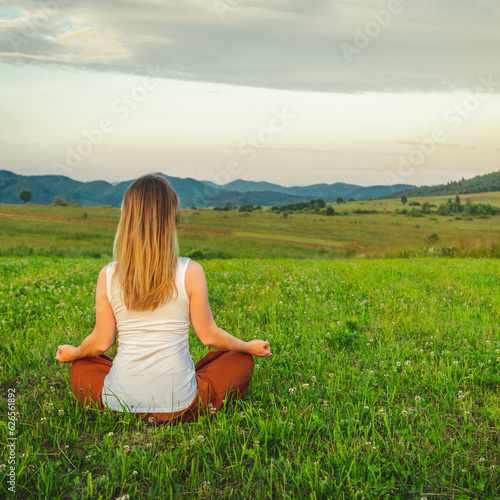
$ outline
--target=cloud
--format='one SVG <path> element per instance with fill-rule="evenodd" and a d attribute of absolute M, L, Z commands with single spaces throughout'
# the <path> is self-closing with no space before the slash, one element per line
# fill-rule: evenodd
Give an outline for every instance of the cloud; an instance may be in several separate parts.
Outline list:
<path fill-rule="evenodd" d="M 48 0 L 36 3 L 30 0 L 6 0 L 5 7 L 18 10 L 17 17 L 0 20 L 0 60 L 10 63 L 52 64 L 83 66 L 92 70 L 134 74 L 148 74 L 148 67 L 160 66 L 162 76 L 167 78 L 293 90 L 360 93 L 365 92 L 434 92 L 470 90 L 476 86 L 478 77 L 492 75 L 500 79 L 495 48 L 500 45 L 500 32 L 497 28 L 500 5 L 496 0 L 457 2 L 453 0 L 359 0 L 182 0 L 136 2 L 84 0 Z"/>

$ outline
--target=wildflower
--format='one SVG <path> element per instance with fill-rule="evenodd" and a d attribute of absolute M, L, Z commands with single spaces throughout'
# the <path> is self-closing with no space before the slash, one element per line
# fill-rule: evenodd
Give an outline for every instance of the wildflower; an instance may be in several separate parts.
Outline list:
<path fill-rule="evenodd" d="M 47 418 L 45 417 L 41 417 L 41 419 L 40 419 L 42 424 L 45 424 L 47 422 Z"/>
<path fill-rule="evenodd" d="M 208 407 L 209 409 L 210 414 L 213 415 L 217 412 L 217 408 L 212 405 L 212 403 L 209 403 Z"/>
<path fill-rule="evenodd" d="M 453 363 L 454 365 L 458 365 L 459 363 L 456 359 Z"/>
<path fill-rule="evenodd" d="M 422 402 L 421 401 L 421 397 L 420 396 L 416 396 L 415 398 L 415 402 L 418 403 Z"/>
<path fill-rule="evenodd" d="M 384 377 L 388 377 L 388 374 L 386 373 L 385 372 Z"/>
<path fill-rule="evenodd" d="M 44 376 L 42 376 L 41 379 L 42 382 L 46 380 L 46 377 Z"/>
<path fill-rule="evenodd" d="M 369 406 L 365 406 L 364 408 L 365 410 L 369 410 Z"/>
<path fill-rule="evenodd" d="M 85 460 L 90 460 L 91 459 L 91 455 L 90 454 L 85 457 L 87 459 Z"/>
<path fill-rule="evenodd" d="M 148 448 L 152 446 L 152 443 L 147 443 L 146 446 Z"/>
<path fill-rule="evenodd" d="M 134 475 L 134 476 L 138 474 L 138 473 L 135 469 L 133 472 L 132 470 L 132 475 Z"/>
<path fill-rule="evenodd" d="M 240 415 L 242 417 L 240 418 L 245 418 L 246 416 L 245 412 L 243 410 Z"/>
<path fill-rule="evenodd" d="M 198 437 L 198 439 L 201 443 L 202 442 L 206 439 L 205 438 L 204 436 L 200 434 Z"/>
<path fill-rule="evenodd" d="M 396 363 L 397 368 L 398 367 L 402 364 L 398 361 L 397 363 Z"/>
<path fill-rule="evenodd" d="M 335 376 L 334 375 L 333 373 L 329 373 L 328 377 L 331 379 Z M 496 359 L 499 360 L 500 360 L 500 358 Z"/>
<path fill-rule="evenodd" d="M 401 415 L 404 417 L 407 417 L 408 415 L 408 411 L 403 409 L 400 414 Z"/>
<path fill-rule="evenodd" d="M 256 448 L 260 446 L 260 441 L 256 440 L 254 440 L 253 444 L 254 448 Z"/>
<path fill-rule="evenodd" d="M 286 406 L 285 405 L 282 409 L 283 413 L 287 413 L 288 411 L 288 407 Z"/>
<path fill-rule="evenodd" d="M 123 448 L 124 452 L 127 453 L 130 451 L 130 446 L 128 445 L 124 445 Z"/>
<path fill-rule="evenodd" d="M 208 481 L 204 481 L 203 484 L 203 489 L 206 490 L 210 488 L 210 484 L 212 484 Z"/>
<path fill-rule="evenodd" d="M 484 457 L 480 457 L 479 460 L 479 462 L 484 462 L 485 460 L 485 458 Z"/>
<path fill-rule="evenodd" d="M 5 464 L 0 464 L 0 470 L 3 471 L 7 468 L 7 465 Z"/>
<path fill-rule="evenodd" d="M 479 363 L 479 367 L 483 367 L 485 365 L 483 363 Z"/>
<path fill-rule="evenodd" d="M 292 395 L 296 392 L 296 388 L 294 387 L 290 388 L 289 389 L 289 394 Z"/>
<path fill-rule="evenodd" d="M 112 436 L 115 434 L 113 432 L 109 432 L 107 435 L 111 437 Z"/>
<path fill-rule="evenodd" d="M 254 366 L 256 369 L 260 368 L 260 365 L 259 364 L 255 364 Z"/>
<path fill-rule="evenodd" d="M 29 473 L 33 473 L 35 469 L 35 468 L 34 464 L 29 464 L 28 467 L 28 471 Z"/>
<path fill-rule="evenodd" d="M 314 376 L 313 375 L 311 379 L 313 383 L 317 381 L 316 377 Z"/>
<path fill-rule="evenodd" d="M 430 352 L 430 356 L 433 357 L 435 356 L 435 353 L 434 352 Z"/>
<path fill-rule="evenodd" d="M 328 408 L 328 401 L 324 400 L 323 401 L 323 407 Z"/>
<path fill-rule="evenodd" d="M 61 409 L 58 411 L 58 415 L 60 416 L 63 416 L 65 413 L 63 409 Z"/>
<path fill-rule="evenodd" d="M 408 360 L 403 363 L 407 366 L 408 366 L 412 363 L 410 362 L 412 361 Z"/>
<path fill-rule="evenodd" d="M 309 388 L 309 384 L 305 383 L 306 384 L 302 384 L 302 388 L 306 390 L 310 389 Z"/>
<path fill-rule="evenodd" d="M 154 416 L 150 416 L 149 418 L 148 416 L 148 423 L 153 424 L 155 422 L 155 418 Z"/>

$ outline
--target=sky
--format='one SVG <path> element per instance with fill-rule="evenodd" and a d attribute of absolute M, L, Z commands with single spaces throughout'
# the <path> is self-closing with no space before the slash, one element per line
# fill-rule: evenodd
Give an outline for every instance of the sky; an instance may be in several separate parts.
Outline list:
<path fill-rule="evenodd" d="M 111 182 L 133 179 L 151 171 L 223 184 L 239 179 L 274 182 L 286 186 L 341 182 L 363 185 L 395 184 L 432 185 L 500 170 L 500 76 L 498 57 L 500 46 L 500 3 L 496 0 L 153 0 L 132 1 L 103 0 L 0 0 L 0 168 L 26 175 L 62 174 L 81 181 L 102 179 Z"/>

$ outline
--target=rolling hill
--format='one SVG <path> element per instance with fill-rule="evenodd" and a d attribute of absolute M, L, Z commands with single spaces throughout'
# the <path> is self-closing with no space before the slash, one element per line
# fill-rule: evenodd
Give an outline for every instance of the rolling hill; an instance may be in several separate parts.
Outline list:
<path fill-rule="evenodd" d="M 412 197 L 435 196 L 448 195 L 452 196 L 464 194 L 475 193 L 493 192 L 500 191 L 500 171 L 476 176 L 470 179 L 463 179 L 459 181 L 455 181 L 440 185 L 430 186 L 415 187 L 396 192 L 391 195 L 383 195 L 382 198 L 391 198 L 403 196 Z"/>
<path fill-rule="evenodd" d="M 158 173 L 166 178 L 180 197 L 182 208 L 219 206 L 229 202 L 237 206 L 247 204 L 267 206 L 289 204 L 323 197 L 324 201 L 335 201 L 339 195 L 346 200 L 352 198 L 361 201 L 394 193 L 415 186 L 403 185 L 366 187 L 342 183 L 287 187 L 265 182 L 258 182 L 239 180 L 220 186 L 208 181 L 200 181 L 190 178 L 180 178 Z M 80 182 L 62 175 L 19 175 L 6 170 L 0 170 L 0 203 L 20 204 L 19 193 L 25 189 L 31 191 L 33 204 L 52 204 L 56 197 L 64 198 L 68 203 L 76 203 L 86 206 L 106 206 L 119 207 L 124 194 L 133 180 L 111 183 L 103 181 Z"/>

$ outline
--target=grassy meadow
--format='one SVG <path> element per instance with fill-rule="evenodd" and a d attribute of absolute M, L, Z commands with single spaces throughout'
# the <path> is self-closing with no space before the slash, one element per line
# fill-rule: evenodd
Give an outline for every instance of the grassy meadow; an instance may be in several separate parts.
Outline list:
<path fill-rule="evenodd" d="M 248 213 L 214 211 L 210 209 L 182 211 L 179 232 L 181 254 L 201 258 L 282 258 L 331 259 L 350 257 L 417 257 L 430 255 L 486 257 L 500 256 L 500 216 L 470 219 L 459 217 L 441 216 L 433 213 L 423 217 L 410 217 L 401 213 L 403 206 L 399 200 L 374 200 L 333 206 L 339 215 L 327 216 L 310 213 L 292 213 L 286 217 L 266 210 Z M 113 240 L 119 216 L 119 210 L 111 208 L 67 207 L 31 205 L 0 205 L 0 256 L 40 256 L 111 258 Z M 467 196 L 475 203 L 487 203 L 500 207 L 500 192 Z M 427 201 L 436 205 L 446 201 L 447 197 L 411 199 L 421 203 Z M 358 214 L 356 210 L 373 211 L 378 213 Z"/>
<path fill-rule="evenodd" d="M 222 411 L 204 416 L 196 423 L 174 426 L 155 426 L 129 415 L 81 409 L 69 388 L 69 367 L 53 360 L 59 343 L 79 344 L 94 326 L 94 290 L 99 270 L 109 261 L 119 211 L 106 208 L 21 206 L 0 205 L 0 367 L 1 405 L 0 498 L 39 499 L 250 499 L 500 499 L 500 340 L 498 332 L 500 301 L 500 261 L 495 258 L 499 243 L 500 218 L 462 220 L 434 215 L 416 219 L 394 212 L 403 206 L 396 199 L 345 205 L 337 210 L 374 209 L 378 214 L 352 214 L 327 217 L 314 214 L 229 213 L 206 210 L 182 211 L 179 237 L 181 254 L 201 258 L 208 278 L 211 305 L 218 325 L 244 339 L 269 339 L 274 357 L 257 359 L 253 381 L 244 400 L 231 403 Z M 191 352 L 195 361 L 208 352 L 192 332 Z M 15 494 L 8 490 L 11 453 L 15 456 Z M 487 203 L 500 204 L 490 192 Z"/>

